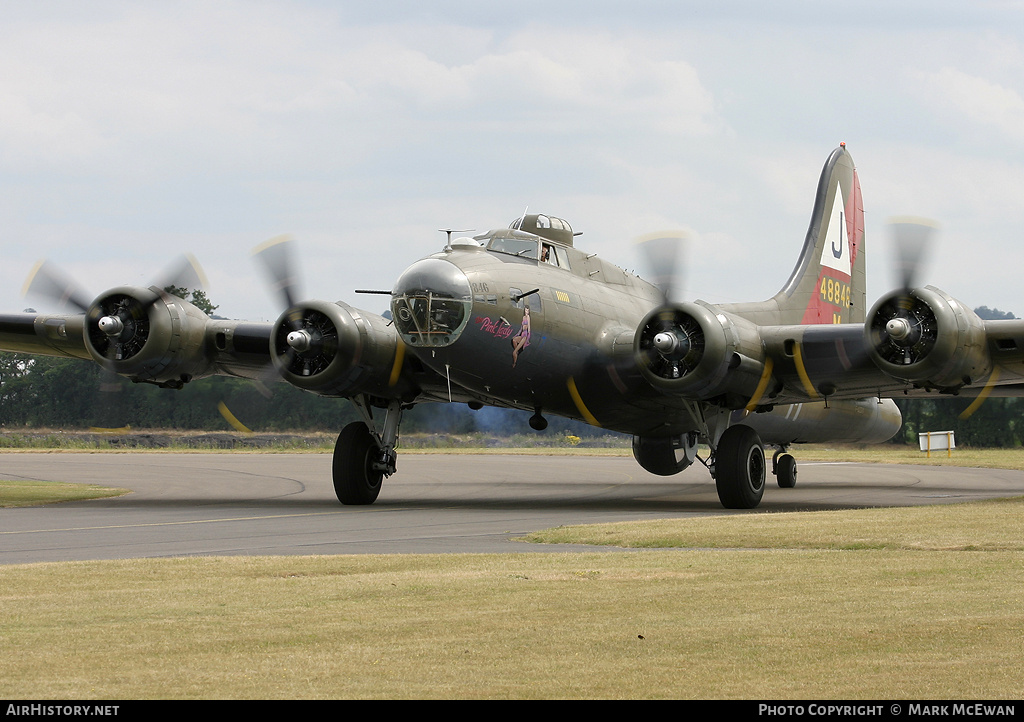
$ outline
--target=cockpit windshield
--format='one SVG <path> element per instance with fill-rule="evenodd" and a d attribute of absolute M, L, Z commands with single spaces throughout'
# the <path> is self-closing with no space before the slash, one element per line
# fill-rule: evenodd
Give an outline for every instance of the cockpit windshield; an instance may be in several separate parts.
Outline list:
<path fill-rule="evenodd" d="M 526 239 L 506 237 L 499 236 L 492 239 L 488 247 L 491 251 L 527 258 L 538 259 L 538 242 L 533 239 Z"/>

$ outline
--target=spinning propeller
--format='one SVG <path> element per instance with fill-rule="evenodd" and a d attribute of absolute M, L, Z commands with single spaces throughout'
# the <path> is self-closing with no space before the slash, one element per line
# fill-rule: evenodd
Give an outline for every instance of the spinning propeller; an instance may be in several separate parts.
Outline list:
<path fill-rule="evenodd" d="M 131 358 L 140 352 L 149 335 L 150 309 L 159 301 L 168 299 L 169 294 L 163 289 L 201 289 L 205 287 L 205 277 L 196 259 L 186 254 L 162 271 L 149 289 L 116 289 L 90 301 L 89 296 L 81 287 L 51 262 L 45 260 L 38 263 L 30 275 L 23 290 L 24 295 L 32 295 L 56 302 L 60 308 L 72 308 L 86 315 L 86 333 L 99 362 L 109 368 L 111 363 Z"/>
<path fill-rule="evenodd" d="M 695 369 L 704 354 L 704 336 L 702 328 L 695 318 L 677 305 L 679 301 L 684 250 L 689 238 L 684 231 L 663 231 L 645 235 L 636 240 L 652 283 L 657 286 L 661 294 L 658 306 L 646 317 L 639 335 L 636 356 L 637 362 L 658 378 L 672 380 L 681 378 Z"/>
<path fill-rule="evenodd" d="M 284 311 L 272 338 L 272 355 L 278 373 L 289 373 L 302 377 L 313 376 L 325 370 L 337 355 L 339 347 L 339 333 L 334 323 L 326 314 L 305 304 L 298 303 L 301 296 L 298 277 L 294 269 L 295 242 L 289 235 L 282 235 L 271 239 L 254 249 L 253 254 L 266 275 L 272 290 L 278 296 Z"/>
<path fill-rule="evenodd" d="M 896 256 L 895 269 L 898 274 L 899 287 L 877 303 L 870 318 L 868 331 L 873 348 L 880 358 L 889 364 L 907 366 L 921 361 L 935 345 L 939 330 L 934 311 L 915 291 L 919 273 L 938 226 L 934 223 L 925 219 L 897 218 L 890 221 L 889 230 Z"/>
<path fill-rule="evenodd" d="M 680 230 L 671 230 L 646 234 L 635 240 L 644 262 L 649 280 L 663 293 L 662 305 L 680 301 L 679 296 L 683 278 L 680 268 L 685 247 L 689 242 L 689 234 Z"/>

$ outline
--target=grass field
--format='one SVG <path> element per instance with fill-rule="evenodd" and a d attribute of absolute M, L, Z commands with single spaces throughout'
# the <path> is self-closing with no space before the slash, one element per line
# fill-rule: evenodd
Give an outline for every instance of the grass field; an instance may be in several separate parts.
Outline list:
<path fill-rule="evenodd" d="M 22 506 L 34 506 L 45 504 L 118 496 L 129 493 L 128 489 L 105 487 L 93 485 L 27 480 L 0 480 L 0 508 L 10 508 Z"/>
<path fill-rule="evenodd" d="M 0 566 L 0 697 L 41 699 L 232 698 L 533 698 L 1018 699 L 1024 692 L 1024 499 L 941 506 L 689 519 L 557 529 L 533 539 L 663 548 L 571 554 L 431 555 L 169 559 Z M 973 465 L 1020 464 L 1019 450 L 1008 461 L 991 456 Z"/>
<path fill-rule="evenodd" d="M 612 553 L 163 559 L 0 567 L 0 640 L 0 695 L 9 698 L 724 698 L 1017 699 L 1023 694 L 1024 568 L 1020 551 L 771 549 L 761 547 Z"/>

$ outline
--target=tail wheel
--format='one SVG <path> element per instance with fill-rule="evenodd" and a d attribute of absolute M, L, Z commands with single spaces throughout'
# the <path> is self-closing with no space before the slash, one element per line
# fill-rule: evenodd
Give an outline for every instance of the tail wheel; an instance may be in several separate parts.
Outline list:
<path fill-rule="evenodd" d="M 345 505 L 370 505 L 377 499 L 382 485 L 383 471 L 373 469 L 376 459 L 380 451 L 378 444 L 371 434 L 366 424 L 362 422 L 353 422 L 344 427 L 337 440 L 333 457 L 333 483 L 338 500 Z"/>
<path fill-rule="evenodd" d="M 797 480 L 797 466 L 795 458 L 789 454 L 783 454 L 778 457 L 776 463 L 775 472 L 779 488 L 794 488 Z"/>
<path fill-rule="evenodd" d="M 764 450 L 758 435 L 751 427 L 738 425 L 727 428 L 719 441 L 715 456 L 716 486 L 720 500 L 724 507 L 735 509 L 748 509 L 757 507 L 761 500 L 764 492 L 766 473 Z"/>

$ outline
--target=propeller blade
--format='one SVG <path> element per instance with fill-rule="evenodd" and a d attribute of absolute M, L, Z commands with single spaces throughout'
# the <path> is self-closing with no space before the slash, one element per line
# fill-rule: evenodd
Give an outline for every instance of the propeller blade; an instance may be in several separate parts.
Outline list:
<path fill-rule="evenodd" d="M 896 256 L 896 269 L 901 289 L 908 290 L 914 288 L 932 242 L 935 233 L 938 229 L 938 224 L 928 219 L 908 217 L 890 218 L 888 226 Z"/>
<path fill-rule="evenodd" d="M 204 290 L 207 284 L 206 276 L 196 258 L 190 254 L 183 254 L 159 273 L 152 285 L 162 290 L 170 288 L 176 288 L 191 291 Z"/>
<path fill-rule="evenodd" d="M 121 392 L 123 387 L 122 380 L 108 365 L 101 366 L 101 378 L 99 390 L 105 394 Z"/>
<path fill-rule="evenodd" d="M 253 255 L 262 266 L 274 292 L 279 297 L 282 308 L 287 309 L 293 307 L 300 298 L 298 278 L 293 269 L 294 247 L 294 241 L 290 235 L 281 235 L 267 241 L 253 250 Z"/>
<path fill-rule="evenodd" d="M 81 287 L 68 276 L 49 261 L 43 260 L 37 263 L 30 274 L 23 288 L 23 295 L 32 295 L 57 302 L 60 308 L 71 306 L 84 313 L 88 311 L 92 300 Z"/>
<path fill-rule="evenodd" d="M 286 371 L 302 361 L 304 355 L 302 339 L 297 334 L 304 329 L 304 313 L 297 305 L 301 298 L 300 284 L 295 262 L 296 244 L 291 235 L 285 234 L 272 238 L 253 249 L 252 254 L 263 271 L 280 306 L 287 313 L 284 322 L 292 331 L 288 336 L 296 335 L 284 351 L 280 368 L 271 363 L 260 377 L 261 392 L 268 396 L 272 393 L 268 385 L 272 380 L 279 379 Z M 278 342 L 272 338 L 272 344 Z"/>
<path fill-rule="evenodd" d="M 682 292 L 681 273 L 685 264 L 683 259 L 685 247 L 690 237 L 684 230 L 668 230 L 646 234 L 636 239 L 649 279 L 661 290 L 665 303 L 671 303 L 679 300 Z"/>

